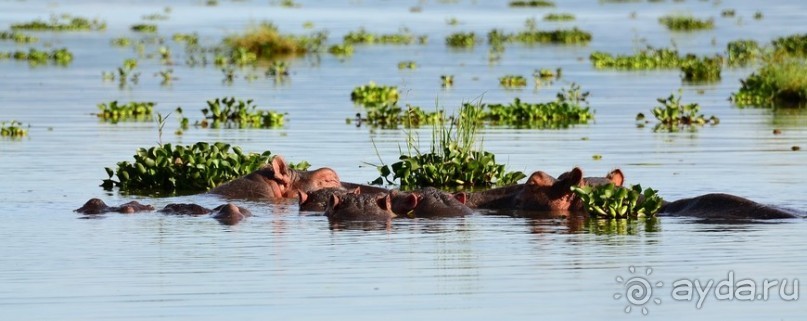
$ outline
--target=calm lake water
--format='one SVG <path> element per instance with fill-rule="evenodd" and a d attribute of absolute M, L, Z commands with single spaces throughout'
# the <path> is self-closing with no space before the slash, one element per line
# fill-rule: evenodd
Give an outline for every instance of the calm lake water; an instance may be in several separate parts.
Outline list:
<path fill-rule="evenodd" d="M 728 41 L 751 38 L 765 44 L 776 37 L 807 32 L 807 4 L 799 1 L 681 1 L 609 3 L 592 0 L 559 1 L 555 9 L 509 9 L 504 1 L 302 1 L 298 8 L 284 8 L 268 1 L 219 1 L 218 6 L 206 6 L 204 1 L 0 1 L 0 28 L 64 13 L 107 21 L 107 31 L 95 32 L 35 33 L 41 41 L 26 46 L 0 40 L 0 51 L 67 47 L 76 55 L 71 65 L 31 67 L 23 62 L 0 60 L 0 121 L 17 120 L 31 125 L 28 137 L 18 140 L 0 139 L 0 235 L 0 312 L 3 320 L 254 320 L 277 319 L 305 320 L 516 319 L 667 319 L 799 320 L 807 314 L 805 299 L 787 294 L 807 294 L 802 283 L 793 291 L 793 280 L 807 281 L 806 221 L 792 220 L 761 224 L 705 224 L 686 219 L 664 218 L 654 222 L 596 222 L 485 214 L 441 220 L 395 220 L 390 230 L 332 230 L 324 217 L 299 212 L 295 202 L 277 205 L 240 201 L 256 215 L 235 226 L 223 226 L 208 217 L 171 217 L 156 213 L 132 215 L 111 214 L 87 220 L 72 211 L 94 196 L 114 205 L 136 199 L 159 208 L 173 202 L 195 202 L 212 208 L 223 201 L 210 196 L 153 198 L 105 192 L 98 186 L 106 176 L 104 168 L 131 158 L 137 148 L 153 146 L 160 140 L 157 122 L 103 123 L 92 114 L 102 102 L 155 101 L 157 111 L 165 115 L 181 105 L 190 121 L 199 120 L 206 100 L 229 96 L 254 100 L 259 107 L 288 113 L 286 125 L 279 129 L 253 130 L 192 128 L 177 137 L 175 116 L 168 121 L 161 141 L 187 145 L 200 141 L 224 141 L 254 152 L 269 150 L 293 162 L 308 160 L 314 167 L 331 166 L 345 181 L 366 182 L 378 177 L 371 164 L 395 162 L 408 134 L 402 130 L 381 130 L 344 124 L 359 110 L 348 98 L 353 87 L 372 82 L 398 86 L 402 103 L 454 111 L 463 102 L 506 103 L 517 97 L 530 102 L 546 101 L 572 82 L 591 92 L 590 101 L 596 115 L 593 123 L 560 130 L 489 128 L 482 131 L 483 145 L 511 170 L 543 170 L 555 175 L 580 165 L 588 175 L 603 175 L 615 167 L 624 170 L 628 183 L 654 187 L 669 201 L 716 191 L 735 194 L 768 204 L 806 210 L 807 112 L 803 110 L 739 109 L 726 100 L 753 68 L 724 68 L 721 82 L 703 85 L 682 84 L 678 71 L 627 72 L 594 70 L 587 57 L 594 50 L 626 54 L 649 45 L 702 54 L 722 53 Z M 169 40 L 173 32 L 198 33 L 203 45 L 213 45 L 259 21 L 272 21 L 284 32 L 300 34 L 327 29 L 330 43 L 337 43 L 345 33 L 363 27 L 372 32 L 391 33 L 406 28 L 429 39 L 426 45 L 394 46 L 357 46 L 354 56 L 342 60 L 328 54 L 290 61 L 290 76 L 282 83 L 262 76 L 266 68 L 237 70 L 233 84 L 225 84 L 219 67 L 186 67 L 183 47 Z M 461 52 L 445 47 L 445 35 L 470 30 L 483 37 L 492 28 L 515 32 L 534 16 L 540 30 L 577 27 L 593 33 L 593 40 L 586 46 L 508 46 L 499 62 L 489 63 L 486 43 Z M 683 133 L 654 133 L 651 128 L 636 128 L 634 117 L 681 87 L 684 101 L 700 103 L 703 114 L 719 116 L 721 124 Z M 752 302 L 720 300 L 711 292 L 701 304 L 672 297 L 675 282 L 719 280 L 788 281 L 782 294 L 778 285 Z M 157 58 L 140 57 L 132 48 L 111 47 L 110 40 L 119 37 L 143 38 L 128 29 L 145 15 L 165 12 L 170 7 L 167 20 L 154 21 L 173 52 L 175 81 L 164 87 L 155 73 L 167 69 Z M 536 68 L 563 68 L 563 78 L 548 86 L 512 90 L 500 88 L 498 78 L 507 74 L 531 75 Z M 656 19 L 670 12 L 715 18 L 716 29 L 692 33 L 669 33 Z M 100 76 L 114 70 L 127 58 L 139 58 L 140 83 L 123 89 Z M 630 306 L 625 295 L 630 277 L 641 277 L 654 286 L 648 303 Z M 578 19 L 568 22 L 543 22 L 540 17 L 549 12 L 572 12 Z M 440 75 L 454 74 L 455 86 L 441 89 Z M 415 70 L 397 70 L 398 61 L 415 60 Z M 424 142 L 430 141 L 431 128 L 415 130 Z M 720 17 L 723 9 L 736 9 L 736 17 Z M 155 54 L 157 46 L 147 45 L 145 54 Z"/>

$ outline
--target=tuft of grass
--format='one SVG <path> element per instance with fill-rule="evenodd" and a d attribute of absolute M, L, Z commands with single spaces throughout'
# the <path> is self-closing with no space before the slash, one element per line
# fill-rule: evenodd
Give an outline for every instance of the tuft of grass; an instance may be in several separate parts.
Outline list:
<path fill-rule="evenodd" d="M 659 22 L 672 31 L 680 31 L 685 32 L 705 30 L 714 29 L 714 19 L 711 18 L 707 19 L 700 19 L 687 15 L 667 15 L 659 18 Z"/>
<path fill-rule="evenodd" d="M 323 32 L 315 33 L 311 35 L 303 36 L 298 36 L 281 34 L 275 25 L 267 22 L 263 22 L 251 28 L 244 33 L 239 35 L 233 35 L 225 38 L 224 42 L 233 52 L 241 51 L 253 54 L 258 59 L 264 59 L 271 60 L 284 57 L 304 55 L 311 52 L 317 51 L 323 44 L 327 37 Z"/>
<path fill-rule="evenodd" d="M 800 107 L 807 106 L 807 61 L 800 59 L 786 59 L 782 61 L 771 60 L 741 82 L 741 86 L 739 90 L 731 95 L 731 99 L 736 106 L 743 107 L 747 106 L 768 107 L 788 107 L 795 106 Z"/>

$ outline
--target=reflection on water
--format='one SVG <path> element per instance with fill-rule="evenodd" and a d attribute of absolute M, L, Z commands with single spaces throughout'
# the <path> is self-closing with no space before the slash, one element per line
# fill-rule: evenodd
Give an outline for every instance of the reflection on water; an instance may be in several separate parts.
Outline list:
<path fill-rule="evenodd" d="M 0 312 L 8 320 L 149 320 L 232 320 L 299 319 L 319 320 L 502 319 L 613 319 L 625 317 L 625 301 L 614 300 L 614 293 L 626 290 L 613 279 L 626 275 L 629 266 L 653 268 L 652 278 L 666 283 L 657 293 L 663 300 L 642 320 L 665 320 L 682 318 L 746 320 L 803 318 L 805 307 L 801 302 L 719 302 L 709 299 L 702 309 L 670 299 L 671 282 L 680 279 L 721 279 L 730 271 L 752 279 L 805 278 L 804 221 L 752 222 L 706 222 L 683 218 L 607 221 L 549 213 L 481 212 L 465 217 L 430 220 L 399 219 L 372 225 L 331 225 L 324 216 L 299 212 L 295 201 L 278 204 L 237 201 L 254 214 L 233 226 L 222 225 L 208 215 L 179 217 L 154 212 L 84 216 L 71 211 L 94 196 L 112 205 L 135 201 L 161 208 L 170 203 L 196 203 L 211 209 L 227 201 L 206 194 L 162 198 L 104 192 L 99 186 L 106 175 L 103 169 L 130 158 L 136 149 L 164 142 L 189 145 L 199 141 L 225 141 L 251 152 L 269 150 L 288 159 L 334 168 L 345 181 L 368 182 L 379 176 L 371 164 L 395 162 L 408 133 L 401 130 L 371 129 L 344 124 L 360 110 L 349 99 L 350 90 L 369 81 L 398 87 L 402 105 L 443 108 L 450 114 L 464 102 L 507 103 L 517 97 L 530 103 L 553 100 L 557 91 L 573 82 L 589 92 L 595 120 L 588 124 L 548 130 L 532 128 L 483 128 L 484 147 L 512 170 L 542 170 L 555 176 L 577 165 L 593 176 L 621 167 L 629 183 L 655 188 L 668 200 L 724 191 L 764 203 L 804 210 L 807 152 L 807 109 L 736 109 L 726 99 L 753 67 L 724 70 L 719 84 L 684 84 L 677 70 L 645 72 L 595 71 L 586 58 L 594 50 L 625 54 L 643 46 L 668 47 L 673 42 L 682 53 L 712 54 L 722 52 L 726 42 L 742 38 L 767 43 L 774 37 L 804 32 L 805 4 L 792 1 L 751 2 L 745 1 L 558 1 L 555 9 L 513 9 L 497 1 L 299 1 L 300 7 L 286 8 L 264 1 L 218 1 L 211 7 L 203 1 L 2 1 L 0 30 L 14 23 L 65 13 L 107 20 L 106 32 L 35 33 L 41 42 L 27 46 L 0 40 L 0 51 L 68 47 L 76 58 L 65 68 L 0 60 L 0 121 L 15 119 L 31 126 L 28 138 L 0 141 Z M 162 44 L 175 53 L 171 85 L 161 85 L 158 45 L 146 45 L 143 52 L 109 45 L 113 37 L 143 38 L 129 28 L 169 6 L 168 20 L 157 21 L 160 36 L 198 32 L 202 43 L 211 45 L 257 21 L 271 20 L 283 31 L 302 34 L 308 21 L 327 31 L 332 42 L 361 27 L 378 32 L 395 32 L 403 27 L 429 36 L 428 44 L 412 46 L 357 46 L 352 58 L 324 54 L 288 61 L 288 77 L 262 77 L 264 70 L 234 69 L 232 84 L 221 83 L 226 74 L 220 68 L 184 65 L 187 54 L 170 40 Z M 258 106 L 288 114 L 285 127 L 273 129 L 190 129 L 174 136 L 179 121 L 170 117 L 160 137 L 156 122 L 101 123 L 93 113 L 102 102 L 155 101 L 155 112 L 166 115 L 180 106 L 193 123 L 208 100 L 228 96 L 254 100 Z M 575 26 L 593 33 L 592 43 L 584 46 L 506 46 L 500 60 L 490 63 L 486 43 L 461 52 L 446 50 L 444 39 L 449 33 L 473 31 L 482 36 L 495 27 L 508 32 L 522 29 L 526 19 L 536 17 L 541 31 Z M 635 114 L 649 112 L 658 97 L 665 97 L 683 87 L 683 102 L 699 102 L 703 114 L 719 116 L 721 123 L 692 132 L 656 133 L 649 127 L 636 129 Z M 716 30 L 694 33 L 668 33 L 656 20 L 669 12 L 689 12 L 716 17 Z M 538 68 L 563 69 L 560 80 L 521 90 L 503 90 L 497 79 L 508 74 L 528 76 Z M 138 58 L 140 81 L 123 86 L 102 80 L 102 73 L 115 70 L 127 58 Z M 551 11 L 575 13 L 573 22 L 544 22 L 540 17 Z M 402 61 L 416 61 L 418 68 L 400 72 L 395 66 Z M 429 142 L 430 127 L 411 131 L 424 142 Z M 441 88 L 441 75 L 454 75 L 453 87 Z M 718 17 L 722 9 L 736 9 L 736 18 Z M 751 17 L 758 9 L 765 14 L 761 21 Z M 445 24 L 453 16 L 458 25 Z"/>

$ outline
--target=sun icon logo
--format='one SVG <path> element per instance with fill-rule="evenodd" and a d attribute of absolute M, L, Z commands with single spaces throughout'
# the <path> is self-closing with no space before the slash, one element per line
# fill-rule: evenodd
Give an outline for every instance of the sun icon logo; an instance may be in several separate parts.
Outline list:
<path fill-rule="evenodd" d="M 643 315 L 647 315 L 649 311 L 645 305 L 652 300 L 656 305 L 660 305 L 662 301 L 660 298 L 653 298 L 653 288 L 654 286 L 659 288 L 663 286 L 663 282 L 659 281 L 652 285 L 650 281 L 646 278 L 652 274 L 652 268 L 648 267 L 645 272 L 645 276 L 632 276 L 628 279 L 624 279 L 620 276 L 615 277 L 616 282 L 624 286 L 624 292 L 618 292 L 613 295 L 614 299 L 618 300 L 625 296 L 628 303 L 624 309 L 625 313 L 630 313 L 634 307 L 641 307 L 641 311 Z M 636 268 L 631 265 L 628 269 L 631 274 L 636 274 Z"/>

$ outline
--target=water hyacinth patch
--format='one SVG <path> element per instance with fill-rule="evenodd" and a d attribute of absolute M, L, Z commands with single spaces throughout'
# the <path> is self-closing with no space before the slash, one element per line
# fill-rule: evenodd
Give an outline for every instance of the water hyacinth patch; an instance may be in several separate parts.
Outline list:
<path fill-rule="evenodd" d="M 739 65 L 741 66 L 747 64 L 757 58 L 761 55 L 761 50 L 758 43 L 753 40 L 736 40 L 728 43 L 726 48 L 728 64 L 734 66 Z"/>
<path fill-rule="evenodd" d="M 4 31 L 0 33 L 0 40 L 11 40 L 15 42 L 20 44 L 33 43 L 38 41 L 38 38 L 31 36 L 25 34 L 17 31 Z"/>
<path fill-rule="evenodd" d="M 398 63 L 397 66 L 399 70 L 406 69 L 416 69 L 417 67 L 417 65 L 415 61 L 402 61 Z"/>
<path fill-rule="evenodd" d="M 556 100 L 542 103 L 526 103 L 517 98 L 511 104 L 480 104 L 476 105 L 466 104 L 462 108 L 469 109 L 476 109 L 474 113 L 467 112 L 463 114 L 475 116 L 475 123 L 487 122 L 491 125 L 502 126 L 513 126 L 519 128 L 535 128 L 539 129 L 558 128 L 567 128 L 572 125 L 585 124 L 594 118 L 587 101 L 588 92 L 583 92 L 578 85 L 572 84 L 569 89 L 562 89 L 557 95 Z"/>
<path fill-rule="evenodd" d="M 12 59 L 20 61 L 26 61 L 33 66 L 38 66 L 48 64 L 49 62 L 58 65 L 64 66 L 70 64 L 73 59 L 73 54 L 66 48 L 55 49 L 50 51 L 39 50 L 31 47 L 28 51 L 17 51 L 10 53 L 0 53 L 0 60 L 12 58 Z"/>
<path fill-rule="evenodd" d="M 703 114 L 699 114 L 700 108 L 699 104 L 695 103 L 691 103 L 685 105 L 681 103 L 681 94 L 679 90 L 679 95 L 672 94 L 666 98 L 658 98 L 657 100 L 662 106 L 655 107 L 651 111 L 659 122 L 655 127 L 653 131 L 661 131 L 676 132 L 684 127 L 695 130 L 695 126 L 701 126 L 708 124 L 717 125 L 719 121 L 718 117 L 712 116 L 707 119 Z"/>
<path fill-rule="evenodd" d="M 49 21 L 35 20 L 31 22 L 11 24 L 11 30 L 17 30 L 42 31 L 101 31 L 106 29 L 106 23 L 102 21 L 89 19 L 81 17 L 72 17 L 68 15 L 63 15 L 60 17 L 52 15 Z"/>
<path fill-rule="evenodd" d="M 120 191 L 134 194 L 165 195 L 203 192 L 220 184 L 244 175 L 256 170 L 271 160 L 271 152 L 267 151 L 260 153 L 244 153 L 241 148 L 221 142 L 211 143 L 201 142 L 188 146 L 165 144 L 148 148 L 139 148 L 134 155 L 134 162 L 124 161 L 118 163 L 115 169 L 105 168 L 109 178 L 104 180 L 101 186 L 106 190 L 110 190 L 114 187 L 119 187 Z"/>
<path fill-rule="evenodd" d="M 31 126 L 25 126 L 21 123 L 15 120 L 9 122 L 5 122 L 0 123 L 0 136 L 5 137 L 16 138 L 20 138 L 26 136 L 29 130 L 25 129 Z"/>
<path fill-rule="evenodd" d="M 228 128 L 234 127 L 239 128 L 269 128 L 282 126 L 284 122 L 284 114 L 272 111 L 264 110 L 256 110 L 257 106 L 253 104 L 253 100 L 238 100 L 234 97 L 226 97 L 207 101 L 208 108 L 201 109 L 205 119 L 197 124 L 202 127 L 207 127 L 218 128 L 221 126 Z"/>
<path fill-rule="evenodd" d="M 131 27 L 131 30 L 136 32 L 151 33 L 156 33 L 157 31 L 157 25 L 153 24 L 136 24 Z"/>
<path fill-rule="evenodd" d="M 574 185 L 571 189 L 583 202 L 585 211 L 593 218 L 620 219 L 632 219 L 640 217 L 652 217 L 660 210 L 664 200 L 657 194 L 657 190 L 649 188 L 642 190 L 641 185 L 634 185 L 628 188 L 617 186 L 610 183 L 605 185 L 579 187 Z"/>
<path fill-rule="evenodd" d="M 773 61 L 764 65 L 745 79 L 741 80 L 741 88 L 730 96 L 732 101 L 738 107 L 752 106 L 763 107 L 802 107 L 807 105 L 807 62 L 799 59 L 786 59 L 785 61 L 777 62 Z"/>
<path fill-rule="evenodd" d="M 672 31 L 686 31 L 684 32 L 693 31 L 706 30 L 714 28 L 714 19 L 711 18 L 707 19 L 699 19 L 692 16 L 684 15 L 667 15 L 659 18 L 659 22 Z"/>
<path fill-rule="evenodd" d="M 551 1 L 545 0 L 528 0 L 526 1 L 522 0 L 515 0 L 509 2 L 509 6 L 512 7 L 554 7 L 555 3 Z"/>
<path fill-rule="evenodd" d="M 602 69 L 607 68 L 631 70 L 664 69 L 672 69 L 680 66 L 681 58 L 677 50 L 673 49 L 648 47 L 648 48 L 641 50 L 634 55 L 615 55 L 600 51 L 596 51 L 591 54 L 589 58 L 595 68 Z"/>
<path fill-rule="evenodd" d="M 526 86 L 527 82 L 526 78 L 520 75 L 506 75 L 499 78 L 499 82 L 502 87 L 513 89 L 514 88 L 522 88 Z"/>
<path fill-rule="evenodd" d="M 575 16 L 573 14 L 567 13 L 549 13 L 551 14 L 546 14 L 543 18 L 543 20 L 548 21 L 570 21 L 575 20 Z"/>
<path fill-rule="evenodd" d="M 721 66 L 723 62 L 723 58 L 720 56 L 710 57 L 694 58 L 685 60 L 680 67 L 682 74 L 682 80 L 689 82 L 714 82 L 720 80 Z"/>
<path fill-rule="evenodd" d="M 384 34 L 378 34 L 369 32 L 363 28 L 358 29 L 360 30 L 348 32 L 343 38 L 343 44 L 382 44 L 409 45 L 415 43 L 425 44 L 427 40 L 427 36 L 423 35 L 419 36 L 415 36 L 407 30 L 404 30 L 398 33 Z"/>
<path fill-rule="evenodd" d="M 784 56 L 803 57 L 807 56 L 807 33 L 803 34 L 796 34 L 777 38 L 772 41 L 772 45 L 777 56 Z"/>
<path fill-rule="evenodd" d="M 143 121 L 152 119 L 152 113 L 155 102 L 131 102 L 124 104 L 120 104 L 116 101 L 111 102 L 98 104 L 99 113 L 97 115 L 98 118 L 115 123 L 120 121 L 135 120 Z"/>
<path fill-rule="evenodd" d="M 415 128 L 424 125 L 434 124 L 446 121 L 443 111 L 426 112 L 421 108 L 417 106 L 407 105 L 405 109 L 395 104 L 385 104 L 385 105 L 366 107 L 366 117 L 362 118 L 360 113 L 357 114 L 356 123 L 357 126 L 364 124 L 374 127 L 388 129 L 394 129 L 401 125 L 407 128 Z M 347 123 L 352 123 L 352 119 L 347 119 Z"/>
<path fill-rule="evenodd" d="M 470 48 L 474 46 L 476 42 L 476 36 L 474 32 L 459 32 L 450 34 L 446 38 L 446 45 L 450 47 L 457 48 Z"/>
<path fill-rule="evenodd" d="M 350 44 L 344 43 L 342 44 L 336 44 L 332 45 L 328 48 L 327 52 L 336 56 L 351 56 L 354 52 L 354 47 Z"/>
<path fill-rule="evenodd" d="M 379 106 L 387 104 L 393 104 L 397 102 L 399 97 L 399 94 L 396 86 L 377 85 L 372 81 L 366 85 L 356 87 L 351 93 L 351 100 L 355 103 L 366 107 L 371 106 Z"/>

